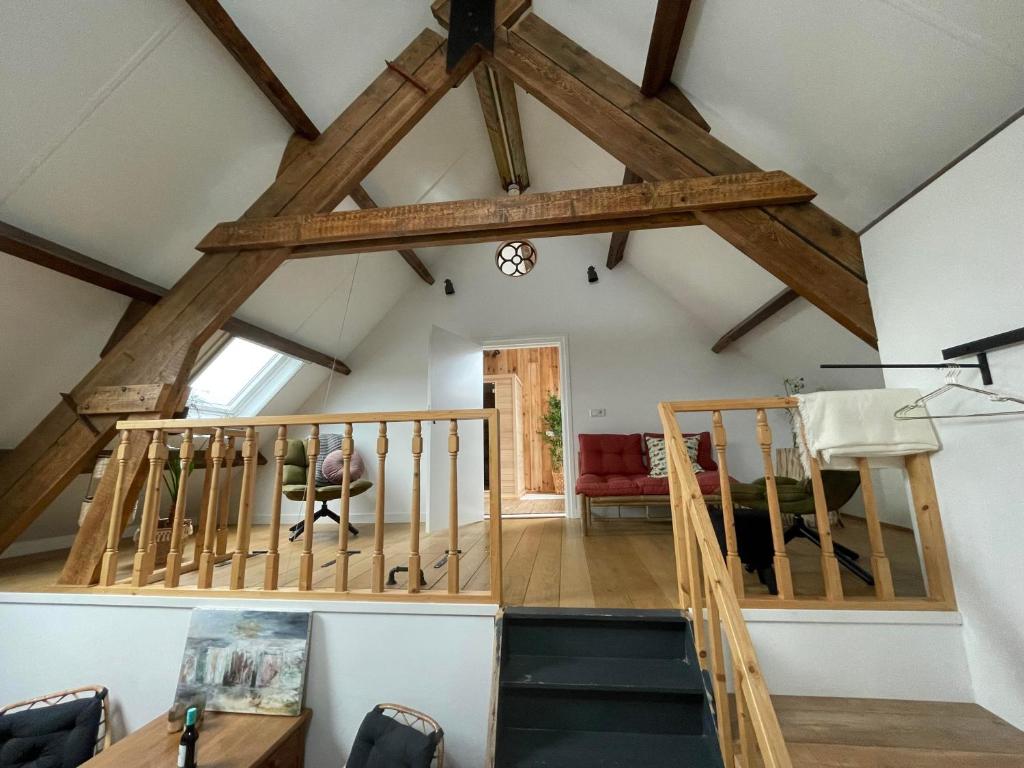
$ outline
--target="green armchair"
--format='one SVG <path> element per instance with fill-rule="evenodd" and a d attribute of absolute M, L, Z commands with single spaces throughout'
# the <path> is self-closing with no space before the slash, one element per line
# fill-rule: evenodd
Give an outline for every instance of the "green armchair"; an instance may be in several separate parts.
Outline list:
<path fill-rule="evenodd" d="M 305 441 L 298 439 L 289 439 L 283 467 L 282 494 L 291 501 L 305 501 L 308 469 L 308 460 Z M 329 501 L 341 499 L 343 485 L 318 485 L 315 490 L 314 499 L 322 504 L 314 514 L 314 521 L 326 517 L 340 524 L 340 517 L 326 506 Z M 349 497 L 355 497 L 369 490 L 374 485 L 369 480 L 359 479 L 349 483 Z M 294 541 L 304 533 L 305 519 L 302 519 L 289 528 L 289 541 Z M 358 535 L 359 531 L 349 522 L 349 530 L 353 536 Z"/>
<path fill-rule="evenodd" d="M 788 477 L 776 476 L 776 486 L 782 515 L 791 515 L 792 522 L 784 532 L 785 543 L 798 537 L 807 539 L 820 548 L 822 543 L 819 534 L 804 522 L 804 515 L 815 515 L 815 508 L 811 480 L 800 481 Z M 837 510 L 848 502 L 860 486 L 860 473 L 846 471 L 824 470 L 821 474 L 827 510 Z M 736 506 L 767 513 L 769 509 L 764 477 L 749 483 L 731 483 L 732 499 Z M 838 562 L 858 578 L 870 585 L 874 584 L 873 576 L 856 562 L 860 556 L 856 551 L 834 542 L 833 547 Z"/>

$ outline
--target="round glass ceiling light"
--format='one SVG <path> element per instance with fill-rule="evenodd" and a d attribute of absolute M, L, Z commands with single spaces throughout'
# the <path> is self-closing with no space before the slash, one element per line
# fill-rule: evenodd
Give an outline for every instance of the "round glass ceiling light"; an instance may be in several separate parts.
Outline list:
<path fill-rule="evenodd" d="M 500 245 L 497 250 L 495 260 L 497 268 L 506 276 L 515 277 L 525 276 L 535 267 L 537 260 L 537 252 L 535 247 L 530 241 L 508 241 Z"/>

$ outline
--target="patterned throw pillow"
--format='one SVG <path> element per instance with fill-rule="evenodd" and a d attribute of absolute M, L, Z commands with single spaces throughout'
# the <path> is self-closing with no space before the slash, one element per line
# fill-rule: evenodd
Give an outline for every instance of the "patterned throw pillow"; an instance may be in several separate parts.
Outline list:
<path fill-rule="evenodd" d="M 664 438 L 646 436 L 650 464 L 649 477 L 664 477 L 668 476 L 667 456 Z M 697 461 L 697 454 L 699 442 L 699 436 L 683 437 L 693 469 L 695 473 L 705 471 Z"/>
<path fill-rule="evenodd" d="M 323 464 L 326 457 L 332 452 L 341 448 L 343 437 L 341 434 L 320 434 L 319 452 L 316 459 L 316 466 L 315 481 L 318 486 L 333 484 L 323 473 Z"/>

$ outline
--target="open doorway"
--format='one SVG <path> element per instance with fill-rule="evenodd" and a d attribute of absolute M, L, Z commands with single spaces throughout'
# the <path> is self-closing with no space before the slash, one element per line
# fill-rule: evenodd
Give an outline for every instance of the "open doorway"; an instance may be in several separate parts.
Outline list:
<path fill-rule="evenodd" d="M 484 407 L 497 407 L 500 416 L 499 457 L 502 469 L 501 495 L 503 517 L 565 517 L 567 508 L 563 451 L 562 363 L 560 346 L 556 344 L 533 346 L 484 346 Z M 491 458 L 487 453 L 487 438 L 485 434 L 485 479 Z M 485 496 L 497 491 L 485 485 Z"/>

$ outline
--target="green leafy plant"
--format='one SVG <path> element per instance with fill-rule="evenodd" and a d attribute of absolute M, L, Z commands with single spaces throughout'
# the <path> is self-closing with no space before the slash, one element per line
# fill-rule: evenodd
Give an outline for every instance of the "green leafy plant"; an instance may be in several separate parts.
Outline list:
<path fill-rule="evenodd" d="M 544 430 L 540 433 L 543 441 L 548 447 L 550 452 L 553 471 L 560 471 L 563 465 L 563 439 L 562 424 L 561 401 L 559 395 L 551 393 L 547 398 L 547 404 L 542 419 Z"/>
<path fill-rule="evenodd" d="M 176 501 L 181 481 L 181 462 L 178 456 L 178 451 L 172 448 L 166 463 L 166 468 L 162 477 L 165 486 L 170 496 L 170 501 L 172 508 Z M 188 470 L 190 474 L 194 468 L 194 461 L 189 463 Z"/>

